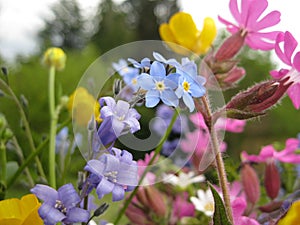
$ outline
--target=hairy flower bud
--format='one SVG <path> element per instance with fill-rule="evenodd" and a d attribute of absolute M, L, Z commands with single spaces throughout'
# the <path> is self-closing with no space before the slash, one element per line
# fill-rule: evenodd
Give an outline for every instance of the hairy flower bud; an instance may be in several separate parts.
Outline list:
<path fill-rule="evenodd" d="M 258 200 L 260 196 L 260 189 L 259 180 L 257 175 L 255 171 L 248 163 L 244 163 L 241 170 L 241 180 L 245 193 L 246 197 L 248 202 L 254 205 Z"/>
<path fill-rule="evenodd" d="M 224 74 L 216 74 L 216 77 L 221 87 L 224 89 L 235 87 L 236 83 L 238 83 L 245 75 L 245 71 L 243 68 L 239 67 L 234 67 L 233 69 L 228 72 Z"/>
<path fill-rule="evenodd" d="M 49 67 L 55 67 L 56 70 L 60 70 L 64 69 L 66 61 L 66 55 L 62 49 L 60 48 L 53 47 L 48 49 L 47 49 L 45 53 L 44 54 L 42 61 L 43 64 Z"/>
<path fill-rule="evenodd" d="M 249 118 L 259 115 L 264 113 L 264 111 L 276 104 L 285 93 L 292 83 L 287 81 L 289 79 L 283 79 L 278 81 L 274 80 L 265 81 L 255 85 L 247 90 L 239 93 L 230 100 L 226 107 L 227 112 L 233 111 L 240 112 L 241 115 L 235 114 L 233 113 L 226 115 L 231 118 L 242 119 L 248 119 L 246 118 L 242 118 L 242 114 L 249 114 Z"/>
<path fill-rule="evenodd" d="M 277 196 L 279 192 L 281 184 L 280 175 L 277 167 L 275 164 L 274 160 L 271 161 L 266 163 L 265 176 L 264 183 L 266 190 L 267 195 L 272 199 L 275 199 Z"/>
<path fill-rule="evenodd" d="M 225 40 L 222 44 L 218 50 L 215 55 L 215 60 L 218 61 L 223 61 L 232 59 L 240 50 L 243 47 L 245 39 L 245 35 L 242 30 L 238 32 L 237 32 Z"/>

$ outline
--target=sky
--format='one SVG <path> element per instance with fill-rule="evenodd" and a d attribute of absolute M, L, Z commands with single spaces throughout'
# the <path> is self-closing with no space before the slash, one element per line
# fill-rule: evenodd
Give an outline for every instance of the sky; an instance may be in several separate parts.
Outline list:
<path fill-rule="evenodd" d="M 6 58 L 13 59 L 16 54 L 28 55 L 34 52 L 34 49 L 37 49 L 37 45 L 35 37 L 38 30 L 43 27 L 43 18 L 51 15 L 49 7 L 58 0 L 28 0 L 24 1 L 20 0 L 0 0 L 0 54 Z M 228 6 L 229 0 L 180 0 L 181 10 L 191 14 L 199 29 L 201 30 L 202 26 L 202 22 L 205 17 L 209 16 L 215 19 L 218 28 L 222 28 L 225 26 L 217 21 L 217 16 L 219 15 L 231 21 L 232 21 Z M 300 42 L 300 25 L 299 27 L 300 16 L 298 8 L 295 4 L 295 0 L 269 0 L 269 5 L 267 12 L 274 10 L 279 10 L 281 13 L 281 21 L 276 30 L 284 31 L 289 30 Z M 96 5 L 99 0 L 78 0 L 79 4 L 85 11 L 87 15 L 92 12 L 92 10 Z"/>

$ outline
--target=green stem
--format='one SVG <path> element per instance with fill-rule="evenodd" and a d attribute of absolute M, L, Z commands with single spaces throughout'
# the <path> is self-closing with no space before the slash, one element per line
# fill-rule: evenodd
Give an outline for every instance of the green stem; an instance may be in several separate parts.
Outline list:
<path fill-rule="evenodd" d="M 18 169 L 12 178 L 8 181 L 7 188 L 11 187 L 11 185 L 15 182 L 22 172 L 32 161 L 43 149 L 44 151 L 45 146 L 47 145 L 49 141 L 49 137 L 47 137 L 37 148 L 35 152 L 33 152 L 28 156 L 24 162 Z M 57 128 L 57 132 L 61 131 L 60 130 L 71 122 L 71 118 L 69 118 Z"/>
<path fill-rule="evenodd" d="M 160 152 L 162 148 L 165 141 L 166 141 L 170 134 L 172 130 L 174 124 L 179 114 L 179 113 L 175 108 L 175 111 L 172 118 L 170 123 L 164 135 L 160 141 L 156 149 L 155 150 L 154 155 L 149 162 L 148 165 L 141 176 L 141 177 L 138 184 L 132 192 L 126 201 L 123 207 L 119 213 L 117 217 L 113 223 L 115 225 L 117 225 L 120 220 L 128 207 L 133 198 L 137 192 L 139 187 L 146 175 L 150 168 L 149 169 L 150 164 L 151 166 L 155 160 L 157 156 Z"/>
<path fill-rule="evenodd" d="M 214 127 L 213 122 L 212 114 L 208 100 L 206 96 L 203 96 L 201 99 L 207 114 L 208 120 L 209 121 L 206 121 L 211 137 L 212 147 L 214 153 L 216 157 L 215 161 L 216 161 L 217 172 L 219 180 L 219 184 L 221 188 L 224 200 L 225 208 L 230 221 L 233 222 L 232 210 L 231 206 L 230 199 L 228 184 L 224 163 L 221 152 L 220 153 L 220 148 L 217 135 Z"/>
<path fill-rule="evenodd" d="M 0 149 L 1 171 L 0 183 L 5 186 L 6 186 L 6 170 L 7 160 L 6 153 L 6 149 L 5 145 L 3 141 L 1 141 L 0 144 Z"/>
<path fill-rule="evenodd" d="M 49 70 L 49 82 L 48 86 L 49 96 L 49 101 L 50 123 L 49 144 L 49 182 L 51 187 L 56 188 L 56 183 L 55 162 L 55 152 L 56 132 L 56 128 L 58 117 L 57 113 L 55 109 L 55 67 L 51 66 Z"/>
<path fill-rule="evenodd" d="M 23 122 L 24 127 L 25 129 L 25 133 L 29 143 L 30 148 L 32 153 L 36 151 L 36 148 L 34 143 L 33 138 L 29 124 L 26 115 L 22 106 L 19 100 L 16 96 L 12 89 L 1 79 L 0 80 L 0 85 L 4 87 L 12 98 L 16 105 L 20 113 L 21 119 Z M 46 181 L 46 176 L 43 169 L 42 165 L 37 155 L 36 154 L 35 160 L 39 173 Z"/>

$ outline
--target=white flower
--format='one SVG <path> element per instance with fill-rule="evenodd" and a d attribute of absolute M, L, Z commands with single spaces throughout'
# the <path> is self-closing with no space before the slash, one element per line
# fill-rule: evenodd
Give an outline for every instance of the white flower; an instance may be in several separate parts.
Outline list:
<path fill-rule="evenodd" d="M 179 176 L 177 176 L 173 174 L 164 174 L 163 178 L 164 182 L 165 183 L 169 183 L 175 186 L 179 186 L 180 188 L 184 189 L 191 184 L 205 181 L 205 177 L 202 175 L 195 176 L 195 172 L 191 171 L 187 173 L 181 172 L 180 171 Z"/>
<path fill-rule="evenodd" d="M 190 199 L 191 201 L 194 205 L 196 209 L 197 210 L 202 212 L 206 215 L 208 216 L 212 216 L 214 212 L 214 201 L 212 193 L 210 189 L 204 191 L 200 189 L 200 190 L 197 191 L 198 198 L 193 196 Z"/>

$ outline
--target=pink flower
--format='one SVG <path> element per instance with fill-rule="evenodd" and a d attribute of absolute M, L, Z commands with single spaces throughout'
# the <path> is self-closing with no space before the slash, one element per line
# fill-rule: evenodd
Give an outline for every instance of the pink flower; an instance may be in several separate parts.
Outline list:
<path fill-rule="evenodd" d="M 244 151 L 242 152 L 242 156 L 243 160 L 247 160 L 251 162 L 264 163 L 270 162 L 271 161 L 276 160 L 287 163 L 293 163 L 295 164 L 300 163 L 300 154 L 296 154 L 295 152 L 299 147 L 299 140 L 295 138 L 291 138 L 286 140 L 286 148 L 281 151 L 276 151 L 274 147 L 271 145 L 266 146 L 262 148 L 259 155 L 249 155 Z"/>
<path fill-rule="evenodd" d="M 145 154 L 145 156 L 144 160 L 141 159 L 137 161 L 138 169 L 138 174 L 140 178 L 144 172 L 144 171 L 147 167 L 150 161 L 154 155 L 155 153 L 153 150 L 151 153 L 147 154 Z M 150 172 L 149 171 L 146 175 L 144 181 L 143 179 L 143 184 L 147 185 L 150 184 L 154 184 L 155 182 L 156 177 L 154 173 Z M 156 161 L 157 163 L 157 158 L 155 158 L 153 165 Z"/>
<path fill-rule="evenodd" d="M 251 218 L 244 216 L 243 215 L 243 214 L 245 210 L 247 205 L 245 200 L 242 198 L 236 198 L 236 199 L 232 201 L 231 205 L 232 207 L 233 215 L 234 225 L 259 225 L 259 223 L 255 220 Z"/>
<path fill-rule="evenodd" d="M 181 194 L 183 195 L 176 195 L 176 197 L 173 203 L 173 207 L 172 220 L 178 221 L 178 219 L 180 219 L 184 217 L 193 217 L 195 213 L 195 207 L 192 203 L 188 201 L 189 196 L 187 192 L 185 192 Z M 177 222 L 173 223 L 176 224 L 176 223 Z"/>
<path fill-rule="evenodd" d="M 226 20 L 219 16 L 219 21 L 227 26 L 227 30 L 233 34 L 241 31 L 241 35 L 246 35 L 245 42 L 250 48 L 257 50 L 257 49 L 264 50 L 270 50 L 274 48 L 274 42 L 279 31 L 267 32 L 261 32 L 266 28 L 274 26 L 280 22 L 280 15 L 281 15 L 279 11 L 273 11 L 269 13 L 263 17 L 261 16 L 266 9 L 268 5 L 268 0 L 241 0 L 241 5 L 240 10 L 238 6 L 237 0 L 230 0 L 229 5 L 230 11 L 237 23 L 236 25 Z"/>
<path fill-rule="evenodd" d="M 291 67 L 289 70 L 285 69 L 281 69 L 280 71 L 271 71 L 271 76 L 276 79 L 283 79 L 289 76 L 288 82 L 293 82 L 293 84 L 288 88 L 287 93 L 296 109 L 300 109 L 300 51 L 297 52 L 292 59 L 292 56 L 298 44 L 298 43 L 290 32 L 286 31 L 285 33 L 279 33 L 276 39 L 275 50 L 276 54 L 283 62 Z M 283 50 L 280 45 L 283 41 Z"/>

